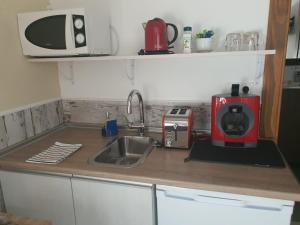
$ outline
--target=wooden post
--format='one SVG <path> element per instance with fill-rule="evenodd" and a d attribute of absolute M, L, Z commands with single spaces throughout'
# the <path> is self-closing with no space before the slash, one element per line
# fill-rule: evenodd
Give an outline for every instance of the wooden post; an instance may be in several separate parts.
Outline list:
<path fill-rule="evenodd" d="M 276 55 L 266 56 L 265 64 L 262 103 L 260 133 L 260 137 L 272 139 L 277 142 L 278 138 L 279 125 L 281 102 L 283 79 L 288 38 L 289 23 L 291 7 L 291 0 L 270 0 L 270 5 L 266 49 L 276 49 Z"/>

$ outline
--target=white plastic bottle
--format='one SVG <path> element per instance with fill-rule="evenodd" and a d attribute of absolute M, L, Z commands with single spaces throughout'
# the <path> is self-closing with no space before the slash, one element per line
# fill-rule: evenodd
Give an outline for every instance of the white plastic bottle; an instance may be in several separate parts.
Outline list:
<path fill-rule="evenodd" d="M 189 54 L 192 53 L 192 27 L 190 26 L 186 26 L 185 28 L 184 26 L 183 41 L 183 53 Z"/>

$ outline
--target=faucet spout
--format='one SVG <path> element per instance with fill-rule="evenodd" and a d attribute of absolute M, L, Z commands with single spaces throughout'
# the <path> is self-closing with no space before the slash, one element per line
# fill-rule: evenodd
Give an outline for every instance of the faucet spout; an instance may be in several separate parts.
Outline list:
<path fill-rule="evenodd" d="M 144 134 L 144 111 L 143 100 L 141 94 L 138 90 L 132 90 L 129 95 L 127 99 L 127 112 L 128 114 L 132 114 L 132 100 L 135 95 L 138 97 L 139 103 L 140 119 L 140 123 L 138 124 L 132 125 L 134 124 L 129 124 L 129 127 L 132 128 L 138 128 L 139 130 L 140 136 L 143 136 Z"/>

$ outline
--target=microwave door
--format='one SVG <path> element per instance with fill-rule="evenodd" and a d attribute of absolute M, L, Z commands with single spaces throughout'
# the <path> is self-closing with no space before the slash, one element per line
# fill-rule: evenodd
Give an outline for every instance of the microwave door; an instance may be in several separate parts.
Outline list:
<path fill-rule="evenodd" d="M 66 37 L 66 24 L 67 20 L 66 15 L 53 15 L 55 16 L 50 16 L 39 19 L 33 22 L 26 28 L 25 33 L 26 39 L 34 45 L 45 49 L 56 50 L 67 50 Z"/>

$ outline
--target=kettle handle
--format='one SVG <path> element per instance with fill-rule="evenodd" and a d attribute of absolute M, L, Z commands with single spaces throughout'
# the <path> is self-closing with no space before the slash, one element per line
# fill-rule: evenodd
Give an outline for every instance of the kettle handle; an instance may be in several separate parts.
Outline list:
<path fill-rule="evenodd" d="M 173 24 L 169 23 L 166 23 L 167 26 L 171 26 L 174 30 L 174 36 L 172 40 L 170 41 L 168 41 L 168 46 L 169 46 L 175 42 L 178 36 L 178 31 L 177 27 Z"/>

